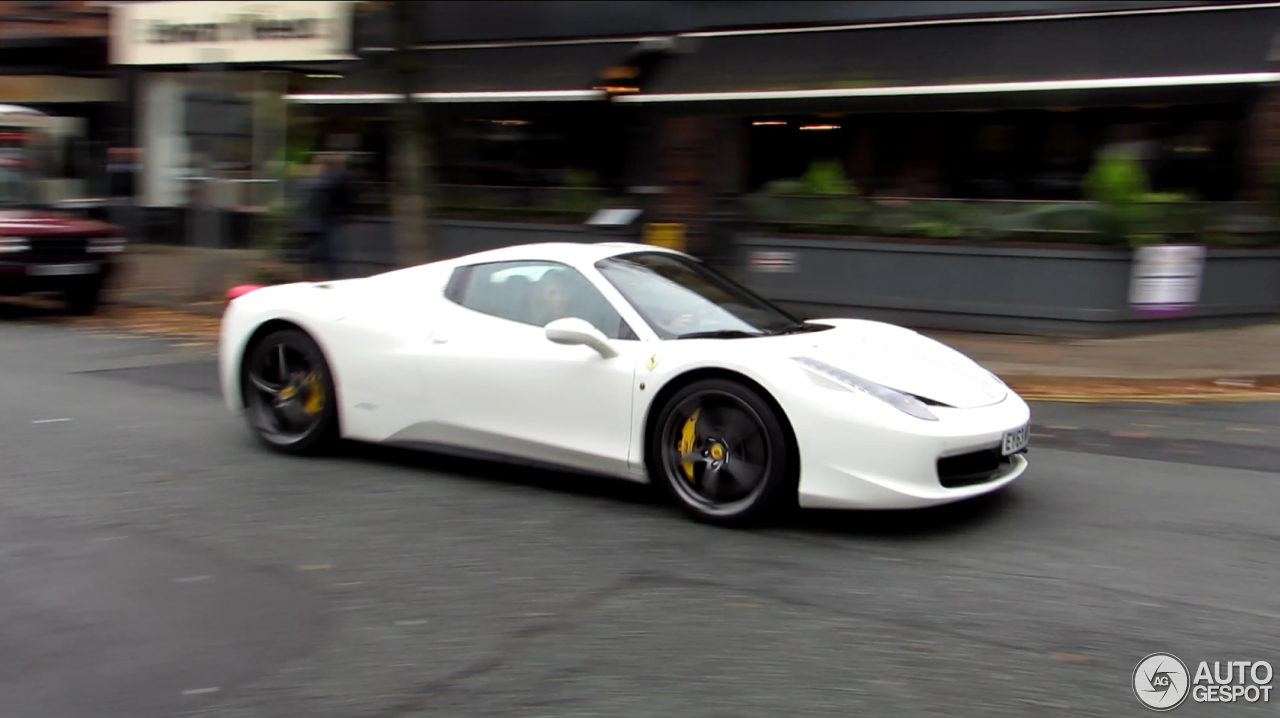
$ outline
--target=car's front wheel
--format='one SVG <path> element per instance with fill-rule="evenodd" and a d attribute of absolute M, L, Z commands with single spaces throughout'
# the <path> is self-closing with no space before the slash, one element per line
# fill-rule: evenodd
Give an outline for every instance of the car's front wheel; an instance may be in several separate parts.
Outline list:
<path fill-rule="evenodd" d="M 794 499 L 797 471 L 795 451 L 777 411 L 756 391 L 738 382 L 721 379 L 695 381 L 677 391 L 661 410 L 649 447 L 652 479 L 663 486 L 685 510 L 700 520 L 723 525 L 746 525 L 774 517 Z"/>
<path fill-rule="evenodd" d="M 292 454 L 317 454 L 332 448 L 337 441 L 337 401 L 329 365 L 318 345 L 305 332 L 295 329 L 281 329 L 264 337 L 249 348 L 242 374 L 242 389 L 249 427 L 265 445 L 282 452 Z"/>

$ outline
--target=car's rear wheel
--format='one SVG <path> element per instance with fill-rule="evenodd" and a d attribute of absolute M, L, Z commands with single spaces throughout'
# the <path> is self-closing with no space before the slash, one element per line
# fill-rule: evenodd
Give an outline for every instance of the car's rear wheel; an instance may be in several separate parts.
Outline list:
<path fill-rule="evenodd" d="M 777 410 L 756 391 L 738 382 L 719 378 L 696 381 L 678 390 L 661 410 L 650 444 L 652 479 L 663 486 L 685 510 L 700 520 L 723 525 L 748 525 L 775 517 L 780 509 L 787 507 L 795 492 L 796 456 Z"/>
<path fill-rule="evenodd" d="M 290 454 L 317 454 L 331 449 L 337 441 L 337 409 L 336 394 L 329 366 L 317 344 L 305 332 L 295 329 L 282 329 L 269 334 L 249 347 L 242 374 L 242 389 L 250 428 L 263 443 L 272 448 Z"/>

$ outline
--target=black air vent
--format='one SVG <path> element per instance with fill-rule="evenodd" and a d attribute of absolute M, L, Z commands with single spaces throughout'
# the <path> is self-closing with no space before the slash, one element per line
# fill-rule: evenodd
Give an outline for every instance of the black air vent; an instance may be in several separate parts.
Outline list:
<path fill-rule="evenodd" d="M 957 488 L 982 484 L 992 480 L 1006 471 L 1012 462 L 1011 457 L 1002 457 L 997 449 L 993 448 L 945 458 L 937 460 L 937 468 L 940 484 L 946 488 Z"/>

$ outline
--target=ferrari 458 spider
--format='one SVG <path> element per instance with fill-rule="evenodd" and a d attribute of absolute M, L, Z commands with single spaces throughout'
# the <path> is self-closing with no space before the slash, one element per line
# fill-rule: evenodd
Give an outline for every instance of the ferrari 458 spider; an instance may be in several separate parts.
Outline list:
<path fill-rule="evenodd" d="M 647 245 L 550 243 L 509 247 L 356 279 L 264 287 L 230 300 L 221 325 L 220 372 L 226 402 L 266 445 L 287 453 L 314 453 L 343 438 L 567 468 L 661 485 L 692 516 L 719 524 L 753 521 L 785 506 L 857 509 L 917 508 L 951 502 L 1001 489 L 1026 471 L 1030 410 L 999 378 L 957 351 L 908 329 L 878 322 L 848 319 L 800 320 L 686 254 Z"/>

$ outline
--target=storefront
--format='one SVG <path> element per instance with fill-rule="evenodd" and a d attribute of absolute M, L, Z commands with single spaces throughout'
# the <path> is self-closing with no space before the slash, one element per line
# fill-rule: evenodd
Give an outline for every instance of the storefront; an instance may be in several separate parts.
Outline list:
<path fill-rule="evenodd" d="M 412 94 L 425 136 L 426 158 L 436 190 L 436 215 L 471 215 L 488 210 L 535 220 L 545 208 L 547 216 L 564 216 L 553 206 L 567 193 L 594 193 L 601 197 L 622 195 L 642 180 L 651 153 L 644 112 L 610 102 L 612 97 L 639 90 L 647 70 L 661 49 L 638 38 L 614 38 L 570 43 L 529 41 L 491 43 L 418 45 L 410 49 Z M 339 76 L 303 78 L 288 95 L 294 117 L 309 117 L 309 134 L 329 136 L 350 132 L 369 153 L 374 175 L 390 181 L 386 162 L 379 162 L 375 148 L 387 151 L 395 144 L 378 136 L 392 131 L 394 109 L 404 96 L 388 49 L 367 48 L 357 66 Z M 572 215 L 591 214 L 575 199 Z"/>
<path fill-rule="evenodd" d="M 159 1 L 115 4 L 112 9 L 111 60 L 126 81 L 137 88 L 134 128 L 139 141 L 142 171 L 135 198 L 147 217 L 145 234 L 153 238 L 220 246 L 228 242 L 271 242 L 282 217 L 289 169 L 287 92 L 295 76 L 330 73 L 354 59 L 350 51 L 352 2 L 326 1 L 288 3 Z M 215 236 L 203 235 L 190 219 L 192 209 L 206 209 L 230 219 Z"/>
<path fill-rule="evenodd" d="M 1217 7 L 1077 13 L 1018 18 L 944 19 L 805 28 L 685 33 L 677 41 L 689 48 L 665 68 L 661 80 L 643 94 L 618 99 L 675 115 L 730 118 L 745 129 L 747 169 L 740 189 L 751 193 L 776 180 L 799 178 L 812 160 L 838 160 L 856 186 L 880 195 L 1026 199 L 1073 199 L 1098 150 L 1119 143 L 1142 143 L 1157 183 L 1221 202 L 1255 195 L 1261 180 L 1255 160 L 1266 141 L 1257 131 L 1268 88 L 1280 78 L 1269 56 L 1280 20 L 1280 7 Z"/>
<path fill-rule="evenodd" d="M 108 145 L 121 139 L 115 136 L 116 114 L 128 95 L 109 72 L 107 36 L 108 10 L 92 7 L 93 3 L 68 2 L 58 3 L 9 3 L 0 26 L 0 104 L 32 108 L 46 115 L 50 136 L 40 169 L 41 197 L 48 201 L 103 198 L 111 192 L 106 159 Z"/>
<path fill-rule="evenodd" d="M 1036 16 L 941 18 L 810 27 L 711 30 L 680 33 L 677 52 L 647 90 L 616 101 L 648 109 L 663 116 L 664 135 L 689 138 L 661 149 L 660 183 L 672 192 L 666 206 L 671 221 L 688 222 L 691 236 L 715 233 L 716 219 L 707 209 L 720 196 L 742 198 L 736 245 L 749 282 L 767 295 L 802 311 L 884 318 L 928 326 L 985 330 L 1106 334 L 1159 325 L 1135 314 L 1127 299 L 1134 248 L 1172 242 L 1208 247 L 1202 295 L 1177 321 L 1209 323 L 1274 314 L 1275 221 L 1274 198 L 1280 186 L 1279 4 L 1216 3 L 1182 7 L 1066 12 Z"/>

